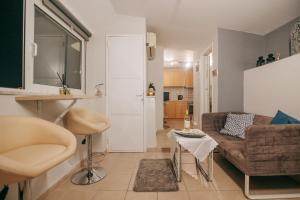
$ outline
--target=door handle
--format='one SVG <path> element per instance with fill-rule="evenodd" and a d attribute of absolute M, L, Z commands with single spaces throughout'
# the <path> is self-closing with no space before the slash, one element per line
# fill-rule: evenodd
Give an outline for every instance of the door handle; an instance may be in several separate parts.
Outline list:
<path fill-rule="evenodd" d="M 33 57 L 36 57 L 38 52 L 36 51 L 38 51 L 38 47 L 37 43 L 34 42 L 32 43 L 33 51 L 32 50 Z"/>

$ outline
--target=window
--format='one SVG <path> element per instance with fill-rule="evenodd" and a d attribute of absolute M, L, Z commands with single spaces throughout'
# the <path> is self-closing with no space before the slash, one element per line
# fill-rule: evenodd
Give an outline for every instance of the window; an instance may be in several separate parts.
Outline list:
<path fill-rule="evenodd" d="M 83 54 L 82 50 L 83 42 L 78 38 L 65 29 L 65 28 L 57 23 L 39 8 L 35 7 L 34 26 L 34 59 L 33 80 L 33 84 L 61 87 L 62 84 L 66 85 L 70 88 L 82 90 L 82 60 Z"/>

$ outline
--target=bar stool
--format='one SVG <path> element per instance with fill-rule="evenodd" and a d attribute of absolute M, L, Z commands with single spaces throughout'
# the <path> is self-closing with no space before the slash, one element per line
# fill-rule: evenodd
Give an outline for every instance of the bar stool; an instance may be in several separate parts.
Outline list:
<path fill-rule="evenodd" d="M 84 108 L 80 108 L 72 108 L 65 117 L 64 120 L 65 127 L 76 135 L 84 135 L 87 140 L 87 167 L 76 173 L 71 179 L 72 183 L 79 185 L 87 185 L 95 183 L 99 181 L 104 178 L 106 174 L 105 170 L 101 167 L 94 167 L 93 169 L 92 162 L 92 136 L 98 133 L 102 133 L 110 127 L 110 121 L 104 116 L 96 112 Z"/>
<path fill-rule="evenodd" d="M 66 160 L 76 151 L 76 139 L 73 134 L 64 128 L 47 121 L 38 118 L 13 116 L 0 116 L 0 125 L 1 129 L 0 140 L 1 144 L 0 147 L 0 185 L 5 185 L 7 189 L 7 184 L 18 183 L 19 189 L 19 199 L 24 199 L 24 194 L 25 186 L 30 183 L 29 180 L 42 174 Z"/>

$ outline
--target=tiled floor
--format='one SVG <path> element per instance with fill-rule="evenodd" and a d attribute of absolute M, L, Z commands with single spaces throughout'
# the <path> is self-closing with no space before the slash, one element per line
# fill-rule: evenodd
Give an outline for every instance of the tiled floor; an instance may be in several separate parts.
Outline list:
<path fill-rule="evenodd" d="M 241 200 L 246 199 L 243 194 L 242 190 L 243 184 L 243 175 L 229 163 L 219 155 L 215 155 L 214 170 L 214 180 L 212 183 L 208 183 L 201 175 L 197 175 L 193 158 L 189 153 L 184 153 L 183 158 L 183 181 L 179 184 L 180 190 L 177 192 L 160 192 L 138 193 L 133 191 L 133 186 L 138 165 L 140 159 L 145 158 L 165 158 L 169 156 L 169 153 L 153 152 L 146 153 L 111 153 L 101 162 L 102 166 L 106 169 L 108 174 L 107 177 L 100 182 L 89 186 L 77 186 L 72 184 L 68 178 L 60 184 L 46 197 L 41 199 L 50 200 L 197 200 L 201 199 L 206 200 Z M 280 183 L 285 185 L 290 184 L 290 187 L 294 187 L 294 182 L 285 178 L 281 179 L 277 179 Z M 265 179 L 263 183 L 270 181 L 274 182 L 276 179 L 269 180 Z M 254 183 L 257 185 L 263 180 L 259 180 Z"/>
<path fill-rule="evenodd" d="M 172 129 L 182 129 L 183 127 L 183 119 L 166 119 L 166 123 L 168 126 L 169 127 L 164 130 L 159 130 L 157 133 L 157 147 L 162 149 L 171 147 L 170 146 L 170 142 L 167 136 L 167 133 Z"/>
<path fill-rule="evenodd" d="M 213 182 L 208 183 L 201 175 L 197 175 L 193 157 L 187 153 L 183 153 L 183 180 L 179 184 L 180 190 L 177 192 L 158 192 L 138 193 L 133 191 L 133 187 L 136 174 L 140 160 L 144 158 L 169 158 L 169 153 L 158 152 L 136 153 L 110 153 L 101 161 L 101 165 L 105 168 L 108 174 L 103 180 L 95 184 L 87 186 L 81 186 L 73 185 L 68 178 L 57 186 L 49 195 L 39 199 L 44 200 L 241 200 L 246 199 L 243 194 L 243 187 L 244 175 L 218 154 L 215 154 L 214 169 L 214 178 Z M 276 185 L 287 186 L 292 189 L 300 185 L 289 178 L 285 178 L 258 179 L 253 181 L 252 187 L 260 187 Z M 159 139 L 166 138 L 166 131 L 160 131 Z M 160 141 L 160 145 L 167 147 L 167 141 Z"/>

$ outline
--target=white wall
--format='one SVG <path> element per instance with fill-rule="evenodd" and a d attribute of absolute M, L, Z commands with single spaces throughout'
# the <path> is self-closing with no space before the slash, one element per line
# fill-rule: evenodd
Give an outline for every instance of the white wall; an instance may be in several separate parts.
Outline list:
<path fill-rule="evenodd" d="M 217 70 L 218 71 L 218 75 L 216 76 L 212 76 L 212 112 L 218 112 L 219 106 L 219 68 L 218 70 L 219 64 L 219 43 L 218 41 L 219 37 L 219 33 L 217 30 L 217 32 L 212 43 L 212 47 L 213 65 L 213 70 Z"/>
<path fill-rule="evenodd" d="M 278 109 L 279 109 L 287 113 L 300 119 L 300 88 L 299 90 L 300 80 L 299 76 L 300 74 L 300 56 L 299 54 L 264 66 L 244 71 L 244 108 L 245 112 L 254 113 L 269 116 L 274 116 Z"/>
<path fill-rule="evenodd" d="M 156 89 L 156 128 L 159 129 L 163 129 L 163 110 L 164 112 L 163 103 L 163 77 L 164 57 L 164 51 L 163 47 L 158 46 L 156 47 L 155 58 L 152 60 L 148 60 L 147 65 L 147 85 L 148 87 L 150 82 L 153 82 Z"/>
<path fill-rule="evenodd" d="M 198 109 L 199 115 L 198 119 L 199 123 L 199 127 L 201 128 L 202 116 L 202 114 L 208 112 L 209 110 L 209 89 L 208 66 L 208 59 L 207 55 L 211 52 L 212 52 L 213 65 L 212 69 L 218 69 L 218 34 L 217 32 L 210 46 L 204 51 L 202 53 L 199 60 L 199 72 L 198 79 L 199 77 L 198 87 L 199 102 L 200 104 Z M 212 79 L 212 112 L 217 112 L 218 106 L 218 76 L 213 76 Z"/>
<path fill-rule="evenodd" d="M 144 18 L 122 16 L 116 14 L 110 2 L 111 1 L 104 1 L 92 0 L 87 3 L 80 0 L 64 0 L 63 3 L 92 31 L 93 36 L 87 44 L 86 78 L 86 89 L 88 95 L 93 95 L 95 91 L 95 85 L 99 83 L 105 83 L 105 36 L 108 34 L 146 34 L 146 24 Z M 32 187 L 33 199 L 35 199 L 48 189 L 54 184 L 67 174 L 74 168 L 79 161 L 81 155 L 84 155 L 83 145 L 80 144 L 80 137 L 78 140 L 78 151 L 73 157 L 41 176 L 32 180 Z M 14 115 L 37 116 L 36 102 L 29 102 L 20 104 L 14 101 L 15 95 L 0 95 L 0 115 Z M 42 118 L 53 121 L 67 105 L 67 102 L 50 102 L 43 104 Z M 104 97 L 93 100 L 82 100 L 75 105 L 90 108 L 101 113 L 106 113 L 106 101 Z M 95 136 L 94 143 L 94 151 L 103 151 L 106 147 L 106 134 Z M 12 185 L 9 193 L 7 199 L 12 200 L 17 199 L 16 185 Z"/>
<path fill-rule="evenodd" d="M 200 118 L 200 62 L 193 67 L 193 114 L 194 122 L 193 122 L 195 126 L 199 125 Z M 198 68 L 199 69 L 197 72 L 196 68 Z"/>

